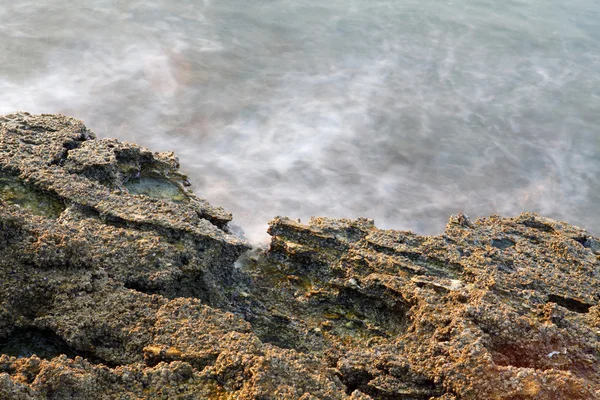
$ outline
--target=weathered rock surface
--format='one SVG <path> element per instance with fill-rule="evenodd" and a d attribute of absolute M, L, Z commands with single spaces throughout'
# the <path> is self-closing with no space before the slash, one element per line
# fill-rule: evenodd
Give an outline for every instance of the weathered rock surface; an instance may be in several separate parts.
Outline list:
<path fill-rule="evenodd" d="M 193 195 L 173 153 L 154 153 L 135 145 L 107 139 L 99 140 L 80 122 L 63 116 L 33 116 L 23 113 L 0 118 L 0 398 L 13 399 L 207 399 L 600 399 L 600 241 L 579 228 L 528 213 L 515 218 L 490 217 L 471 222 L 465 215 L 452 216 L 443 235 L 426 238 L 409 232 L 376 229 L 372 221 L 314 218 L 306 225 L 279 216 L 270 222 L 271 245 L 268 251 L 253 249 L 228 231 L 229 214 Z"/>

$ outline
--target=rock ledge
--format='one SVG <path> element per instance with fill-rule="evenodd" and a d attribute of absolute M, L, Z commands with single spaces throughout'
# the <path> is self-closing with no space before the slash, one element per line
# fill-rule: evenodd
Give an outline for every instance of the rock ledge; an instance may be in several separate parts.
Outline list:
<path fill-rule="evenodd" d="M 98 139 L 79 121 L 63 116 L 20 113 L 0 117 L 0 398 L 7 399 L 428 399 L 600 399 L 600 241 L 579 228 L 527 212 L 513 219 L 494 216 L 473 221 L 464 215 L 452 216 L 443 235 L 426 237 L 409 232 L 377 229 L 372 220 L 313 218 L 307 225 L 279 216 L 270 222 L 271 245 L 268 250 L 253 249 L 228 231 L 231 214 L 193 195 L 173 153 L 155 153 L 138 146 L 111 139 Z"/>

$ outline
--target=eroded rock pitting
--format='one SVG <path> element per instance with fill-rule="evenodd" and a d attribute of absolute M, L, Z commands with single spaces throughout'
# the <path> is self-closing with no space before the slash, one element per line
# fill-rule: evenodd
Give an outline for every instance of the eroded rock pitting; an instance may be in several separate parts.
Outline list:
<path fill-rule="evenodd" d="M 99 140 L 79 121 L 64 116 L 18 113 L 0 118 L 0 354 L 0 398 L 78 398 L 353 399 L 600 399 L 600 291 L 600 241 L 579 228 L 528 213 L 515 218 L 491 217 L 473 221 L 461 214 L 451 217 L 444 234 L 427 238 L 410 232 L 377 229 L 371 220 L 313 218 L 307 225 L 280 216 L 270 222 L 271 245 L 268 250 L 254 249 L 229 232 L 230 214 L 193 195 L 173 153 L 154 153 L 139 146 L 110 139 Z"/>

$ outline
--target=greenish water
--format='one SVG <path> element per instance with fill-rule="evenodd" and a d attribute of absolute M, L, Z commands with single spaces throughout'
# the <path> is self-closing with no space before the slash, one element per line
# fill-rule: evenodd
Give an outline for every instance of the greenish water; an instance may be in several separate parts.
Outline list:
<path fill-rule="evenodd" d="M 189 198 L 178 185 L 166 179 L 158 177 L 146 176 L 142 175 L 139 179 L 130 179 L 125 185 L 131 194 L 144 195 L 156 199 L 170 201 L 177 203 L 185 203 L 189 202 Z"/>
<path fill-rule="evenodd" d="M 64 203 L 51 195 L 42 192 L 22 183 L 18 178 L 4 172 L 0 171 L 0 199 L 8 203 L 18 205 L 34 214 L 51 218 L 55 218 L 59 216 L 66 207 Z"/>

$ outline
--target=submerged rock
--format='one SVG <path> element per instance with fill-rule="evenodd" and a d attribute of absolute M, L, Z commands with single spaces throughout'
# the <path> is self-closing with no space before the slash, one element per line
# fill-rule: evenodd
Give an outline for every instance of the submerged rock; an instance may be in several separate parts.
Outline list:
<path fill-rule="evenodd" d="M 512 219 L 495 216 L 474 221 L 463 215 L 452 216 L 443 235 L 426 238 L 410 232 L 377 229 L 372 221 L 314 218 L 306 225 L 280 216 L 270 222 L 271 245 L 267 251 L 253 249 L 229 232 L 230 214 L 193 195 L 173 153 L 154 153 L 135 145 L 108 139 L 98 140 L 81 122 L 64 116 L 18 114 L 0 117 L 0 398 L 15 399 L 177 398 L 182 399 L 589 399 L 600 398 L 600 285 L 599 240 L 578 228 L 529 213 Z"/>

